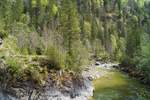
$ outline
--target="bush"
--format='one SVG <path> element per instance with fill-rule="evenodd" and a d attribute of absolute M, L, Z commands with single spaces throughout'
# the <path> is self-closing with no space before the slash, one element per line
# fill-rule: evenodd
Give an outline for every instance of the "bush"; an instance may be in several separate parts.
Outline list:
<path fill-rule="evenodd" d="M 6 63 L 8 67 L 7 67 L 9 72 L 14 76 L 19 76 L 21 73 L 21 66 L 22 66 L 20 62 L 18 62 L 18 59 L 12 58 L 6 58 Z"/>
<path fill-rule="evenodd" d="M 26 68 L 25 71 L 25 76 L 23 76 L 28 78 L 26 79 L 30 79 L 28 80 L 35 82 L 36 86 L 37 85 L 43 86 L 44 85 L 46 80 L 48 76 L 47 69 L 45 68 L 41 68 L 38 66 L 30 66 Z"/>
<path fill-rule="evenodd" d="M 53 69 L 51 68 L 58 69 L 63 69 L 65 65 L 65 53 L 63 53 L 60 49 L 55 46 L 51 44 L 50 43 L 46 49 L 45 54 L 48 58 L 49 64 L 49 69 Z"/>
<path fill-rule="evenodd" d="M 66 61 L 67 62 L 66 67 L 67 69 L 72 71 L 77 75 L 81 74 L 81 73 L 85 68 L 87 65 L 89 61 L 89 54 L 85 47 L 80 43 L 74 43 L 74 47 L 71 49 L 70 53 L 67 54 Z"/>
<path fill-rule="evenodd" d="M 35 54 L 33 53 L 40 55 L 42 54 L 43 50 L 42 49 L 43 45 L 41 41 L 41 39 L 38 33 L 34 32 L 30 32 L 32 33 L 29 33 L 28 42 L 29 40 L 28 44 L 29 42 L 28 47 L 28 52 L 31 54 Z"/>
<path fill-rule="evenodd" d="M 0 38 L 4 38 L 7 37 L 7 32 L 4 30 L 0 30 Z"/>
<path fill-rule="evenodd" d="M 8 56 L 15 55 L 19 54 L 19 49 L 17 45 L 17 41 L 16 37 L 9 35 L 8 36 L 8 37 L 3 39 L 3 50 L 2 50 L 4 54 L 4 56 Z"/>
<path fill-rule="evenodd" d="M 3 38 L 7 36 L 9 34 L 5 31 L 7 30 L 4 30 L 4 25 L 5 25 L 3 21 L 0 20 L 0 37 Z"/>
<path fill-rule="evenodd" d="M 36 31 L 31 31 L 31 29 L 26 25 L 28 24 L 18 23 L 14 23 L 12 29 L 13 29 L 12 31 L 12 35 L 14 35 L 17 39 L 17 45 L 19 48 L 21 53 L 28 54 L 40 54 L 38 55 L 42 54 L 42 44 L 41 39 L 39 35 Z"/>

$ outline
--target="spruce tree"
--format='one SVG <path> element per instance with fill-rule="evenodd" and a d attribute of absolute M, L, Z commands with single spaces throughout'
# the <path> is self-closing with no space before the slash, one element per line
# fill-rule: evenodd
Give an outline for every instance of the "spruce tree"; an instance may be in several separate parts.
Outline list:
<path fill-rule="evenodd" d="M 12 14 L 13 20 L 18 21 L 19 21 L 21 16 L 23 12 L 24 7 L 23 9 L 24 5 L 23 7 L 23 0 L 16 0 L 14 4 L 12 6 Z"/>
<path fill-rule="evenodd" d="M 63 0 L 61 14 L 61 30 L 64 37 L 64 44 L 67 51 L 66 66 L 67 68 L 72 70 L 76 72 L 77 71 L 79 71 L 80 72 L 82 68 L 81 69 L 82 64 L 80 63 L 82 63 L 81 59 L 82 60 L 81 54 L 82 50 L 81 51 L 82 46 L 80 38 L 80 31 L 78 15 L 77 8 L 76 4 L 77 5 L 75 0 Z"/>

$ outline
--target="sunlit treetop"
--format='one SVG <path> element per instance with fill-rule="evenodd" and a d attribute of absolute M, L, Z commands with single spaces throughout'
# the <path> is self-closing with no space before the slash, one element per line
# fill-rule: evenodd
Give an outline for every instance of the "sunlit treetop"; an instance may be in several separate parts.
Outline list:
<path fill-rule="evenodd" d="M 40 0 L 40 3 L 44 6 L 46 6 L 48 4 L 48 0 Z M 32 0 L 32 5 L 33 7 L 36 6 L 38 0 Z"/>

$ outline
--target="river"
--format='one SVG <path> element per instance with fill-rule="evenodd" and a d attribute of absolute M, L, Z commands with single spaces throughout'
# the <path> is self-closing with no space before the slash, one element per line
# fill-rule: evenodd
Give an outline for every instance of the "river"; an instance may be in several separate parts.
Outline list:
<path fill-rule="evenodd" d="M 101 68 L 100 67 L 96 69 L 100 71 L 99 72 L 106 73 L 103 76 L 93 81 L 93 84 L 95 88 L 93 98 L 92 96 L 92 100 L 150 100 L 150 87 L 144 85 L 140 83 L 136 80 L 130 77 L 126 74 L 117 70 L 118 69 L 112 69 L 114 68 L 109 69 Z"/>

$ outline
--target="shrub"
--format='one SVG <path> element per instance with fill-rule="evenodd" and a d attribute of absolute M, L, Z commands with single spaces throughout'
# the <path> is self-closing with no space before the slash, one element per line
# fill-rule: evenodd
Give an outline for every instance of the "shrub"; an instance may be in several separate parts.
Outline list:
<path fill-rule="evenodd" d="M 53 68 L 56 69 L 63 69 L 65 65 L 65 53 L 61 52 L 63 51 L 61 50 L 57 47 L 51 44 L 50 43 L 46 49 L 45 54 L 48 58 L 49 64 L 49 69 Z"/>
<path fill-rule="evenodd" d="M 14 23 L 12 29 L 13 29 L 12 31 L 12 35 L 14 35 L 17 39 L 17 45 L 19 48 L 21 53 L 28 54 L 42 54 L 42 44 L 41 39 L 39 35 L 36 31 L 32 31 L 27 25 L 28 24 L 18 23 Z"/>
<path fill-rule="evenodd" d="M 46 80 L 48 76 L 47 69 L 45 68 L 41 68 L 38 66 L 30 66 L 26 68 L 25 71 L 25 76 L 23 76 L 28 78 L 26 79 L 30 79 L 28 80 L 35 82 L 36 86 L 37 85 L 43 86 L 44 85 Z"/>
<path fill-rule="evenodd" d="M 34 32 L 30 32 L 32 33 L 29 33 L 28 42 L 29 40 L 28 44 L 29 42 L 28 46 L 29 50 L 28 48 L 29 51 L 28 52 L 32 54 L 34 54 L 34 53 L 39 55 L 42 54 L 42 49 L 43 43 L 42 45 L 41 39 L 38 33 Z"/>
<path fill-rule="evenodd" d="M 2 52 L 1 53 L 3 52 L 4 55 L 2 56 L 8 56 L 15 55 L 19 54 L 19 49 L 17 45 L 17 41 L 16 37 L 9 35 L 8 36 L 8 37 L 3 39 L 3 47 L 1 48 Z"/>
<path fill-rule="evenodd" d="M 22 66 L 20 62 L 18 62 L 18 59 L 12 58 L 6 58 L 6 62 L 8 70 L 13 76 L 19 76 L 21 73 L 21 66 Z"/>
<path fill-rule="evenodd" d="M 3 38 L 7 36 L 7 32 L 4 30 L 0 30 L 0 38 Z"/>
<path fill-rule="evenodd" d="M 80 43 L 74 43 L 74 47 L 71 49 L 70 53 L 67 54 L 66 61 L 66 68 L 69 70 L 73 71 L 76 75 L 80 75 L 83 70 L 84 70 L 87 65 L 89 61 L 88 62 L 89 58 L 89 54 L 85 47 Z"/>
<path fill-rule="evenodd" d="M 7 30 L 4 30 L 4 25 L 3 21 L 0 20 L 0 37 L 3 38 L 7 36 L 9 34 L 5 31 Z"/>

